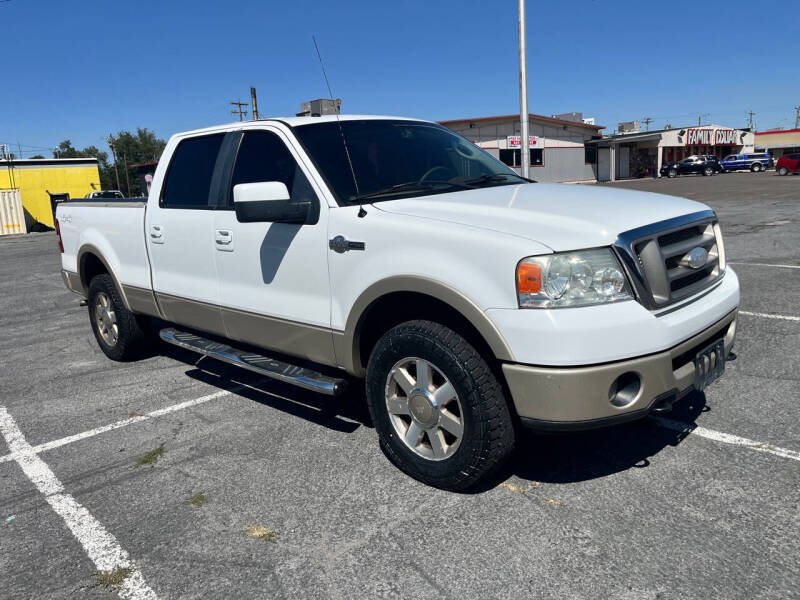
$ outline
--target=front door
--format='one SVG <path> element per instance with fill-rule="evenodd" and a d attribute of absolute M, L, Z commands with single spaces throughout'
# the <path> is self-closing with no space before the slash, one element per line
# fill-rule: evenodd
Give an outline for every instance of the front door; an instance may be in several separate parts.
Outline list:
<path fill-rule="evenodd" d="M 179 142 L 175 150 L 160 189 L 153 189 L 150 193 L 158 195 L 159 201 L 149 203 L 146 213 L 145 230 L 152 270 L 153 287 L 161 310 L 169 321 L 215 333 L 224 334 L 218 303 L 218 290 L 214 259 L 215 250 L 213 241 L 214 211 L 210 209 L 210 194 L 212 178 L 224 133 L 199 137 L 187 138 Z"/>
<path fill-rule="evenodd" d="M 332 334 L 330 330 L 330 292 L 328 268 L 328 207 L 302 162 L 302 155 L 294 149 L 285 134 L 277 128 L 266 127 L 258 130 L 248 130 L 243 133 L 234 162 L 227 191 L 227 202 L 215 212 L 214 234 L 215 238 L 214 261 L 219 282 L 219 295 L 225 329 L 228 337 L 280 352 L 327 364 L 335 364 Z M 285 184 L 293 201 L 310 201 L 314 207 L 312 223 L 303 225 L 278 223 L 238 223 L 233 204 L 233 187 L 239 183 L 278 181 Z"/>

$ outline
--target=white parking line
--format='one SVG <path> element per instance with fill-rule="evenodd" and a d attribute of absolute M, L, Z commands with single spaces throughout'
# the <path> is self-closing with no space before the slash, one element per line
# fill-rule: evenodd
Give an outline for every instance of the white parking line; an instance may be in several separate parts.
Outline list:
<path fill-rule="evenodd" d="M 744 311 L 740 310 L 738 314 L 742 315 L 753 316 L 770 319 L 784 320 L 795 321 L 800 321 L 800 317 L 787 315 L 780 315 L 764 313 Z"/>
<path fill-rule="evenodd" d="M 736 262 L 728 261 L 730 262 L 727 264 L 738 265 L 754 266 L 767 267 L 786 268 L 791 269 L 800 269 L 800 265 L 786 265 L 780 264 L 758 263 L 740 262 Z"/>
<path fill-rule="evenodd" d="M 117 589 L 119 596 L 127 600 L 157 600 L 157 595 L 148 585 L 140 571 L 131 561 L 126 551 L 120 546 L 115 537 L 104 528 L 89 512 L 70 495 L 65 492 L 62 484 L 47 465 L 36 453 L 5 408 L 0 405 L 0 431 L 5 439 L 14 458 L 25 474 L 43 495 L 52 508 L 64 521 L 99 571 L 109 572 L 119 568 L 133 569 Z"/>
<path fill-rule="evenodd" d="M 689 433 L 719 442 L 729 444 L 750 448 L 750 449 L 775 455 L 784 458 L 800 461 L 800 452 L 777 447 L 772 445 L 733 435 L 697 426 L 690 425 L 685 423 L 651 415 L 650 419 L 662 426 L 673 430 L 689 434 Z"/>
<path fill-rule="evenodd" d="M 140 415 L 121 420 L 114 423 L 55 440 L 32 447 L 32 451 L 36 454 L 94 436 L 129 425 L 195 406 L 233 393 L 241 387 L 237 387 L 232 390 L 223 390 L 201 397 L 169 406 Z M 17 460 L 13 450 L 10 454 L 0 457 L 0 463 Z"/>

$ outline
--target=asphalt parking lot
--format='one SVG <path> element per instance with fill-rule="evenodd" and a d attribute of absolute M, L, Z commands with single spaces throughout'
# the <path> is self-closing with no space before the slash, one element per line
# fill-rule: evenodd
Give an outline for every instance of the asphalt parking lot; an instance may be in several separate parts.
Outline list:
<path fill-rule="evenodd" d="M 358 387 L 336 401 L 271 382 L 170 347 L 138 363 L 109 362 L 96 346 L 85 311 L 61 283 L 55 234 L 0 238 L 0 422 L 15 448 L 0 440 L 0 598 L 16 598 L 453 598 L 778 599 L 800 597 L 800 183 L 800 177 L 743 173 L 714 176 L 620 182 L 612 186 L 684 196 L 708 203 L 721 217 L 728 258 L 741 279 L 742 297 L 735 361 L 727 363 L 727 374 L 703 393 L 690 394 L 663 422 L 650 419 L 595 432 L 547 436 L 525 435 L 507 472 L 496 484 L 474 494 L 455 494 L 425 487 L 396 470 L 381 453 Z M 133 565 L 121 585 L 97 577 L 98 566 L 115 558 Z M 9 436 L 10 422 L 20 433 Z"/>

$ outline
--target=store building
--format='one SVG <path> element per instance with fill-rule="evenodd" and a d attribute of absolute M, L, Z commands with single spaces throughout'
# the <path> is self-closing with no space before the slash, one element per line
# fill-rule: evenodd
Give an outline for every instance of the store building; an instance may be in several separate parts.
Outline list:
<path fill-rule="evenodd" d="M 785 154 L 796 153 L 800 153 L 800 129 L 791 129 L 789 130 L 776 130 L 760 132 L 755 132 L 755 150 L 759 152 L 768 151 L 776 162 L 780 158 Z"/>
<path fill-rule="evenodd" d="M 640 132 L 620 133 L 587 142 L 587 147 L 592 146 L 596 148 L 598 181 L 613 181 L 621 179 L 651 176 L 659 176 L 662 164 L 679 161 L 686 157 L 694 155 L 713 155 L 723 158 L 730 154 L 754 151 L 755 135 L 748 130 L 728 128 L 716 125 L 677 128 Z"/>
<path fill-rule="evenodd" d="M 551 117 L 529 114 L 529 130 L 531 177 L 541 182 L 591 181 L 596 179 L 596 161 L 593 154 L 587 154 L 586 142 L 599 136 L 604 127 L 595 125 L 592 119 L 583 119 L 581 112 Z M 520 116 L 511 115 L 440 121 L 442 125 L 465 137 L 518 172 L 521 165 Z"/>
<path fill-rule="evenodd" d="M 83 197 L 91 191 L 101 189 L 97 158 L 66 158 L 64 159 L 34 159 L 0 160 L 0 189 L 18 189 L 24 209 L 28 228 L 39 224 L 54 228 L 53 207 L 50 196 L 67 197 Z"/>

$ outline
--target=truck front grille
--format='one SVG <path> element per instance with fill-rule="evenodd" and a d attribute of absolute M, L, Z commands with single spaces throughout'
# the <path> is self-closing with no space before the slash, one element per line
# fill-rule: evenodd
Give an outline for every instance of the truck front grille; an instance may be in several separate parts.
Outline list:
<path fill-rule="evenodd" d="M 689 297 L 713 285 L 724 273 L 724 252 L 718 236 L 719 229 L 716 217 L 712 211 L 706 211 L 650 225 L 623 233 L 615 243 L 615 247 L 632 281 L 639 301 L 650 309 L 660 309 Z"/>

